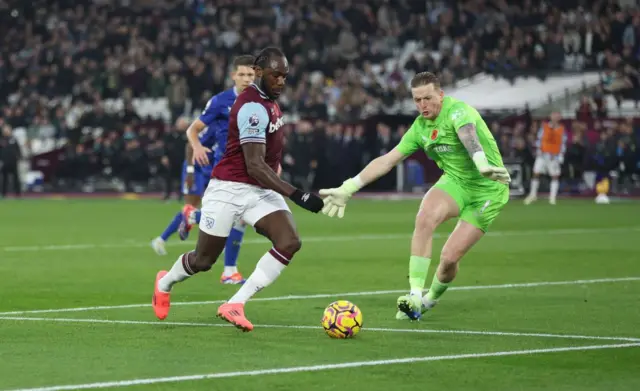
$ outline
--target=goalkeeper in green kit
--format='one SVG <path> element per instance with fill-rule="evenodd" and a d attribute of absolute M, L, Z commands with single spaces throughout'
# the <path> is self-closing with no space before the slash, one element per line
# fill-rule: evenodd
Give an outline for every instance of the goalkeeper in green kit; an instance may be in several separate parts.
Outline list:
<path fill-rule="evenodd" d="M 356 176 L 347 180 L 338 188 L 320 190 L 320 195 L 325 196 L 323 213 L 331 217 L 336 216 L 343 218 L 348 199 L 364 186 L 389 172 L 395 166 L 419 149 L 423 149 L 445 173 L 424 197 L 417 213 L 411 245 L 409 265 L 410 294 L 399 297 L 397 301 L 398 312 L 395 318 L 418 320 L 425 311 L 432 309 L 457 275 L 459 261 L 483 236 L 509 200 L 509 173 L 504 167 L 496 142 L 483 119 L 475 109 L 463 102 L 443 94 L 437 76 L 427 71 L 415 75 L 411 82 L 411 90 L 414 101 L 420 114 L 397 146 L 388 153 L 373 160 Z M 431 262 L 432 240 L 435 229 L 444 222 L 455 217 L 459 218 L 458 223 L 442 249 L 439 264 L 430 287 L 423 297 L 428 270 Z"/>

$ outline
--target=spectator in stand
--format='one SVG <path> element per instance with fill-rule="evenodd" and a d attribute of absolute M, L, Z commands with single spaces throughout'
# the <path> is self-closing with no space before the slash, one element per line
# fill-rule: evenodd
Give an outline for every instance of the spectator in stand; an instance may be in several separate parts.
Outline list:
<path fill-rule="evenodd" d="M 6 197 L 9 187 L 10 182 L 17 197 L 20 197 L 22 191 L 18 171 L 18 164 L 21 158 L 22 152 L 14 136 L 10 125 L 6 124 L 1 129 L 2 133 L 0 135 L 0 176 L 2 179 L 0 185 L 2 186 L 1 191 L 2 197 Z"/>
<path fill-rule="evenodd" d="M 0 117 L 15 128 L 29 128 L 27 139 L 56 138 L 60 141 L 42 145 L 70 144 L 74 155 L 79 142 L 98 156 L 91 159 L 103 175 L 123 180 L 136 147 L 140 156 L 155 156 L 155 142 L 138 136 L 139 128 L 163 130 L 163 124 L 151 123 L 137 112 L 132 99 L 167 97 L 172 118 L 204 109 L 203 97 L 224 89 L 229 60 L 237 53 L 249 53 L 268 45 L 279 45 L 291 58 L 290 86 L 280 99 L 283 109 L 293 117 L 353 122 L 384 112 L 400 112 L 403 101 L 408 97 L 407 82 L 414 73 L 427 69 L 439 73 L 444 83 L 450 86 L 483 70 L 511 80 L 523 74 L 544 78 L 552 71 L 611 70 L 615 76 L 602 88 L 624 98 L 638 99 L 638 56 L 640 44 L 640 16 L 637 11 L 620 7 L 616 1 L 583 2 L 560 0 L 514 2 L 475 0 L 440 2 L 402 0 L 291 0 L 284 1 L 220 0 L 195 4 L 192 0 L 131 0 L 126 2 L 50 0 L 33 0 L 28 7 L 17 7 L 15 1 L 0 0 Z M 362 153 L 373 153 L 376 136 L 372 126 L 363 136 Z M 350 146 L 351 131 L 331 135 L 328 141 Z M 122 142 L 123 130 L 129 125 L 137 142 Z M 414 40 L 419 48 L 404 60 L 403 48 Z M 137 175 L 155 170 L 158 164 L 153 157 Z M 599 118 L 606 110 L 594 96 L 597 107 L 589 110 Z M 332 163 L 318 156 L 318 174 Z M 504 142 L 512 149 L 522 142 Z M 126 103 L 112 106 L 111 98 Z"/>

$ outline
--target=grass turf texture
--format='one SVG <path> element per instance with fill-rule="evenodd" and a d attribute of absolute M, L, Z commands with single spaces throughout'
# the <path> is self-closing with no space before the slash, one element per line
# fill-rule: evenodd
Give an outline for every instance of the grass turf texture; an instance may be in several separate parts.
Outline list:
<path fill-rule="evenodd" d="M 513 200 L 496 222 L 491 232 L 462 262 L 459 276 L 438 307 L 418 323 L 395 321 L 395 294 L 380 291 L 406 291 L 410 235 L 419 201 L 352 201 L 343 220 L 333 220 L 294 209 L 304 247 L 278 281 L 256 297 L 279 299 L 251 302 L 246 308 L 248 317 L 257 325 L 253 333 L 243 334 L 214 318 L 216 303 L 173 306 L 167 322 L 156 322 L 149 304 L 156 271 L 171 266 L 179 254 L 195 246 L 172 237 L 167 257 L 157 257 L 148 245 L 151 238 L 158 235 L 180 206 L 149 201 L 81 201 L 25 200 L 0 202 L 0 274 L 4 276 L 0 289 L 0 390 L 209 374 L 218 374 L 212 379 L 177 378 L 175 382 L 129 385 L 132 390 L 247 390 L 262 389 L 297 390 L 335 389 L 402 390 L 426 386 L 453 390 L 538 389 L 571 390 L 640 390 L 640 347 L 626 347 L 579 351 L 548 351 L 544 349 L 640 343 L 639 279 L 575 283 L 579 280 L 640 277 L 637 244 L 640 226 L 636 219 L 640 204 L 632 202 L 598 206 L 589 201 L 562 201 L 554 207 L 541 203 L 526 207 Z M 325 305 L 336 299 L 352 300 L 364 313 L 364 329 L 353 341 L 330 340 L 318 325 Z M 226 300 L 238 287 L 219 285 L 221 264 L 174 289 L 173 302 Z M 258 259 L 269 247 L 262 237 L 249 232 L 240 256 L 239 269 L 248 277 Z M 452 222 L 438 230 L 429 282 L 448 231 L 454 226 Z M 130 308 L 89 309 L 81 311 L 36 313 L 32 310 L 124 305 L 141 304 Z M 638 341 L 533 336 L 526 333 L 638 338 Z M 498 285 L 566 280 L 559 285 L 494 287 Z M 518 355 L 486 357 L 454 356 L 516 351 Z M 395 364 L 383 361 L 405 358 L 428 360 Z M 470 331 L 507 332 L 511 335 L 474 334 Z M 355 362 L 347 369 L 322 366 Z M 276 373 L 253 372 L 268 369 L 279 369 Z M 302 366 L 299 373 L 281 373 Z"/>

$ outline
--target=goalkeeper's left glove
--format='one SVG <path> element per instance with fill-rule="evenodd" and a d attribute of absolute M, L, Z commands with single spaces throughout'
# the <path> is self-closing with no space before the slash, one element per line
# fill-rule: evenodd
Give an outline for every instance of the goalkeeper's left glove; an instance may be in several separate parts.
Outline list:
<path fill-rule="evenodd" d="M 324 206 L 322 210 L 323 214 L 333 217 L 337 214 L 339 218 L 343 218 L 346 207 L 346 204 L 353 194 L 357 192 L 362 186 L 361 180 L 357 177 L 346 180 L 339 188 L 323 189 L 319 190 L 320 195 L 325 196 L 324 201 Z"/>
<path fill-rule="evenodd" d="M 485 153 L 480 151 L 473 154 L 473 160 L 480 173 L 486 178 L 490 179 L 503 184 L 509 184 L 511 180 L 509 173 L 507 169 L 503 167 L 499 167 L 490 165 L 486 157 Z"/>

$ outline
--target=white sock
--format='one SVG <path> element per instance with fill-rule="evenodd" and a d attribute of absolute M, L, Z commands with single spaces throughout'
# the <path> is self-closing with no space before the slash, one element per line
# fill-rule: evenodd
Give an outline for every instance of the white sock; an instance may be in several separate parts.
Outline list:
<path fill-rule="evenodd" d="M 275 281 L 289 262 L 289 259 L 273 248 L 263 256 L 257 264 L 255 269 L 244 284 L 232 298 L 227 302 L 232 303 L 245 303 L 255 294 Z"/>
<path fill-rule="evenodd" d="M 158 281 L 158 289 L 163 292 L 170 292 L 174 284 L 186 280 L 194 274 L 191 270 L 187 271 L 183 262 L 183 257 L 187 257 L 188 253 L 185 253 L 178 257 L 177 261 L 175 262 L 173 266 L 167 274 Z"/>
<path fill-rule="evenodd" d="M 428 309 L 430 309 L 434 307 L 438 302 L 438 300 L 433 300 L 427 299 L 427 298 L 426 294 L 422 299 L 422 304 Z"/>
<path fill-rule="evenodd" d="M 239 272 L 238 271 L 237 266 L 224 266 L 224 270 L 223 275 L 227 277 Z"/>
<path fill-rule="evenodd" d="M 537 193 L 539 186 L 539 179 L 537 178 L 533 178 L 531 181 L 531 187 L 529 196 L 533 197 L 537 197 Z"/>
<path fill-rule="evenodd" d="M 553 179 L 550 184 L 550 200 L 555 200 L 558 193 L 559 187 L 559 180 L 555 179 Z"/>

